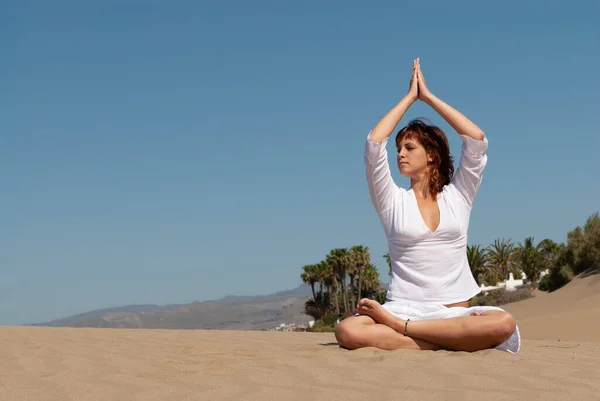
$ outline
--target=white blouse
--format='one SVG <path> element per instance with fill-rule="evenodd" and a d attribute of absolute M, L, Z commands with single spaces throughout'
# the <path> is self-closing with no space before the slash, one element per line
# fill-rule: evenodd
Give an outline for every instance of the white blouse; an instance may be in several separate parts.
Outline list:
<path fill-rule="evenodd" d="M 486 152 L 488 145 L 487 137 L 477 140 L 460 134 L 463 143 L 460 163 L 452 180 L 437 197 L 440 214 L 439 226 L 432 232 L 425 223 L 418 208 L 417 200 L 413 191 L 398 187 L 391 176 L 386 148 L 387 138 L 380 145 L 371 140 L 369 132 L 366 143 L 365 156 L 366 175 L 371 199 L 379 217 L 388 241 L 389 253 L 392 264 L 392 276 L 387 295 L 388 300 L 405 300 L 448 304 L 465 301 L 478 294 L 480 290 L 471 272 L 467 258 L 467 235 L 471 209 L 477 192 L 482 180 L 483 171 L 487 162 Z"/>

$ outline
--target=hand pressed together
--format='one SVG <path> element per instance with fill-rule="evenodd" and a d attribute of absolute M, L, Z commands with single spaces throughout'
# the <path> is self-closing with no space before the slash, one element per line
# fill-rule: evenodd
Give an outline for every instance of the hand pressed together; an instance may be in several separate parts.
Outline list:
<path fill-rule="evenodd" d="M 426 102 L 431 95 L 431 93 L 428 88 L 424 77 L 421 70 L 420 64 L 420 60 L 418 58 L 413 61 L 413 70 L 409 86 L 409 90 L 407 96 L 413 101 L 420 100 Z"/>
<path fill-rule="evenodd" d="M 417 63 L 418 59 L 414 59 L 416 60 L 413 60 L 413 68 L 412 75 L 410 80 L 409 89 L 407 96 L 413 101 L 415 101 L 419 99 L 419 98 L 418 75 L 417 77 L 418 68 Z"/>
<path fill-rule="evenodd" d="M 431 93 L 427 87 L 426 82 L 421 69 L 420 64 L 420 60 L 418 59 L 416 60 L 417 64 L 417 72 L 418 84 L 419 96 L 419 100 L 426 102 L 430 96 L 432 94 Z"/>

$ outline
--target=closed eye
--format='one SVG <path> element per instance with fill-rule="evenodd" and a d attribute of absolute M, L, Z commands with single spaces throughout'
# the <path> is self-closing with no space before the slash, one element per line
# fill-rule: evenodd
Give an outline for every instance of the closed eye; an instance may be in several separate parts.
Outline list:
<path fill-rule="evenodd" d="M 409 151 L 411 151 L 415 149 L 415 147 L 411 146 L 406 146 L 405 149 Z M 397 152 L 400 153 L 401 149 L 402 148 L 397 148 Z"/>

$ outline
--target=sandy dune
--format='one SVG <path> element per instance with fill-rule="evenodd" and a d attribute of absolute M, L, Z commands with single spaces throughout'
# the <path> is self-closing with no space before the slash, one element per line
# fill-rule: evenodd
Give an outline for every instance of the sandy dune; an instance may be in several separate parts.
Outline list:
<path fill-rule="evenodd" d="M 10 327 L 0 327 L 0 400 L 304 400 L 308 399 L 357 400 L 556 400 L 600 400 L 600 275 L 574 281 L 564 288 L 552 294 L 539 293 L 536 298 L 505 306 L 517 317 L 523 339 L 522 351 L 516 355 L 493 350 L 471 353 L 411 351 L 384 351 L 373 349 L 348 351 L 338 348 L 332 334 L 223 331 L 187 331 Z"/>

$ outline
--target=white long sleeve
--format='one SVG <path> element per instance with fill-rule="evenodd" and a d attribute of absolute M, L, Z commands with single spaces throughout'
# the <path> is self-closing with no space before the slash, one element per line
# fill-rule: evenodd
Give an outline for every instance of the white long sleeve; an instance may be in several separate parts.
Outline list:
<path fill-rule="evenodd" d="M 487 162 L 487 138 L 480 141 L 467 137 L 462 137 L 463 143 L 460 165 L 455 176 L 449 185 L 445 186 L 437 199 L 440 212 L 440 223 L 436 230 L 432 232 L 425 223 L 421 215 L 416 197 L 412 189 L 406 190 L 397 186 L 391 175 L 386 148 L 387 140 L 378 145 L 367 136 L 364 159 L 368 186 L 372 201 L 381 222 L 388 241 L 389 252 L 392 265 L 392 276 L 387 295 L 388 300 L 400 299 L 447 304 L 465 301 L 480 292 L 471 272 L 466 255 L 467 237 L 471 209 L 482 179 L 483 171 Z"/>

